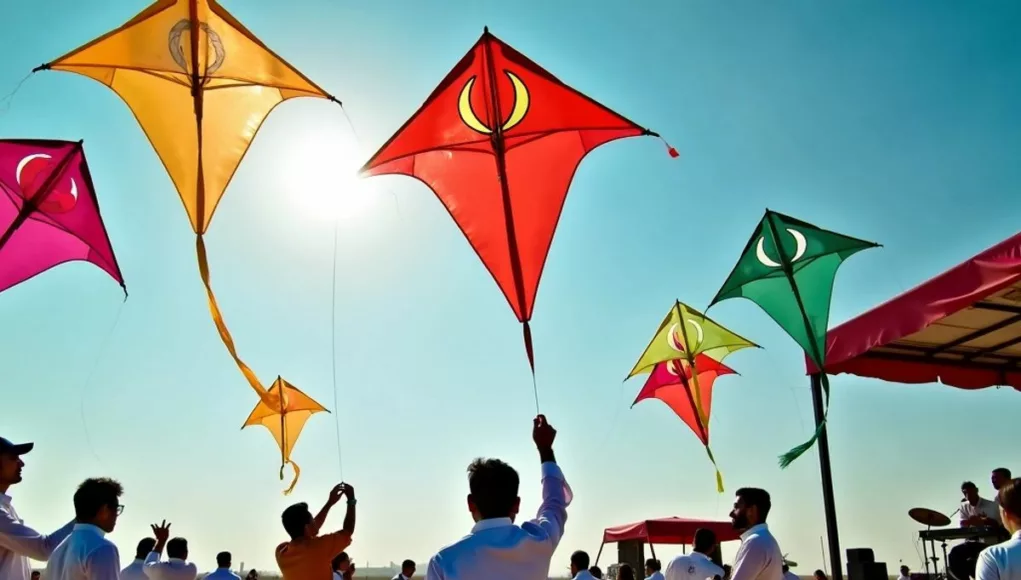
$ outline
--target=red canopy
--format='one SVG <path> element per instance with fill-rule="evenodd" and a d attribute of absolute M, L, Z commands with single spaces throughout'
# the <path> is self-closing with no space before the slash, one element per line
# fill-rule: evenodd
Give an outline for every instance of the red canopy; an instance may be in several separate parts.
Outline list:
<path fill-rule="evenodd" d="M 1007 384 L 1021 391 L 1021 237 L 1019 233 L 946 272 L 829 331 L 826 352 L 826 372 L 832 374 L 847 373 L 902 383 L 938 382 L 968 390 Z M 814 364 L 806 358 L 808 374 L 818 372 Z"/>
<path fill-rule="evenodd" d="M 672 517 L 668 517 L 637 522 L 604 529 L 603 543 L 612 543 L 630 540 L 641 540 L 650 544 L 693 544 L 694 535 L 697 529 L 704 528 L 712 530 L 720 542 L 740 539 L 740 534 L 729 521 L 713 521 Z"/>

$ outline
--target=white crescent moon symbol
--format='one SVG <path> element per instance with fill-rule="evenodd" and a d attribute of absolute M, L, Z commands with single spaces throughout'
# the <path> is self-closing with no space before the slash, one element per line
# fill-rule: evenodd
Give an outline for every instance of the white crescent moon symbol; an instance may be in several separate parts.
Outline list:
<path fill-rule="evenodd" d="M 24 168 L 27 164 L 33 160 L 38 158 L 47 159 L 51 159 L 51 155 L 39 153 L 41 154 L 35 154 L 24 157 L 18 164 L 16 170 L 16 180 L 19 186 L 21 186 L 21 174 Z"/>
<path fill-rule="evenodd" d="M 791 259 L 792 262 L 796 262 L 803 257 L 807 249 L 807 241 L 804 235 L 799 231 L 791 228 L 787 228 L 787 232 L 795 239 L 796 247 L 795 255 Z"/>
<path fill-rule="evenodd" d="M 71 179 L 70 177 L 71 185 L 70 192 L 75 201 L 79 200 L 78 199 L 78 191 L 76 182 L 73 177 Z"/>
<path fill-rule="evenodd" d="M 683 352 L 683 348 L 681 344 L 677 342 L 676 337 L 676 333 L 678 329 L 678 324 L 673 324 L 670 328 L 668 334 L 667 341 L 670 347 L 674 350 L 679 352 Z"/>
<path fill-rule="evenodd" d="M 697 322 L 690 319 L 686 321 L 695 327 L 696 331 L 696 336 L 695 347 L 701 344 L 704 338 L 704 332 L 702 326 Z"/>
<path fill-rule="evenodd" d="M 756 257 L 761 264 L 770 268 L 776 268 L 781 267 L 781 264 L 774 261 L 764 252 L 764 236 L 760 236 L 756 246 Z"/>

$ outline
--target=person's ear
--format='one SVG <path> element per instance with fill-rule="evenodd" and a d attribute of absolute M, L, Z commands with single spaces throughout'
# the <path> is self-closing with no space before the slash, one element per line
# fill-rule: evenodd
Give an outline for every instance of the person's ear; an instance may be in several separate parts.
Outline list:
<path fill-rule="evenodd" d="M 520 509 L 520 497 L 516 497 L 513 506 L 512 511 L 513 515 L 517 515 Z"/>

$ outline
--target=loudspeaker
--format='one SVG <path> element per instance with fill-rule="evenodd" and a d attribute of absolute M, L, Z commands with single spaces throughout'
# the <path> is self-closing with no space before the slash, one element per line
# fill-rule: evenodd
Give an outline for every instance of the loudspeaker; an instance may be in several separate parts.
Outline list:
<path fill-rule="evenodd" d="M 631 566 L 635 574 L 635 578 L 644 577 L 645 569 L 644 542 L 640 540 L 630 540 L 618 542 L 618 563 L 625 563 Z"/>
<path fill-rule="evenodd" d="M 888 572 L 886 563 L 882 562 L 869 562 L 864 564 L 864 580 L 888 580 Z"/>
<path fill-rule="evenodd" d="M 846 549 L 847 561 L 847 572 L 848 580 L 868 580 L 866 576 L 866 565 L 875 562 L 874 551 L 869 548 Z"/>

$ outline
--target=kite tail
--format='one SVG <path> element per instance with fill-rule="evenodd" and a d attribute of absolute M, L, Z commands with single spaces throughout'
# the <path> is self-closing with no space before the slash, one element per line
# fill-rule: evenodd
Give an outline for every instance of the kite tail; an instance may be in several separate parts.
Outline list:
<path fill-rule="evenodd" d="M 827 376 L 823 372 L 822 377 L 822 384 L 825 395 L 825 406 L 822 420 L 809 440 L 804 443 L 793 448 L 780 456 L 779 461 L 781 469 L 785 469 L 813 446 L 820 436 L 827 423 L 828 414 L 829 392 L 829 386 Z"/>
<path fill-rule="evenodd" d="M 200 273 L 207 295 L 210 312 L 222 341 L 244 376 L 262 400 L 270 404 L 267 391 L 253 371 L 239 358 L 231 335 L 225 324 L 210 283 L 209 269 L 203 236 L 199 234 L 196 238 L 196 249 Z"/>
<path fill-rule="evenodd" d="M 281 481 L 284 481 L 284 469 L 287 464 L 291 465 L 294 471 L 294 476 L 288 488 L 282 492 L 285 495 L 290 495 L 296 486 L 301 473 L 300 467 L 295 463 L 289 459 L 286 459 L 281 465 L 279 475 Z"/>
<path fill-rule="evenodd" d="M 722 494 L 724 491 L 723 480 L 722 475 L 719 469 L 715 459 L 709 445 L 705 445 L 708 456 L 714 467 L 716 479 L 717 488 L 717 492 Z"/>

